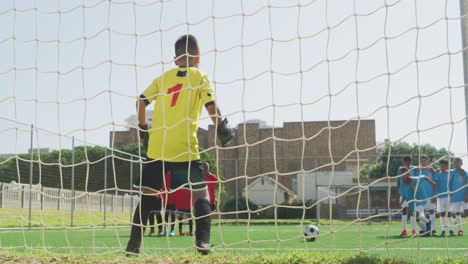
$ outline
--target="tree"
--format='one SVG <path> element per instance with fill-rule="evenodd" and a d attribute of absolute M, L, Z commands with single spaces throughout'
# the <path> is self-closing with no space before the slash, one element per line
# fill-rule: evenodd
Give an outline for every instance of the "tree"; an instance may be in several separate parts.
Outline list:
<path fill-rule="evenodd" d="M 413 165 L 418 165 L 419 156 L 424 154 L 428 156 L 433 167 L 437 167 L 437 160 L 443 157 L 453 157 L 453 153 L 450 152 L 443 148 L 439 149 L 429 144 L 421 145 L 414 144 L 412 145 L 404 142 L 393 144 L 387 144 L 385 145 L 375 161 L 368 165 L 364 165 L 360 172 L 360 176 L 364 178 L 370 177 L 371 178 L 380 178 L 388 176 L 396 176 L 398 168 L 402 165 L 402 160 L 405 155 L 411 155 L 413 159 Z"/>

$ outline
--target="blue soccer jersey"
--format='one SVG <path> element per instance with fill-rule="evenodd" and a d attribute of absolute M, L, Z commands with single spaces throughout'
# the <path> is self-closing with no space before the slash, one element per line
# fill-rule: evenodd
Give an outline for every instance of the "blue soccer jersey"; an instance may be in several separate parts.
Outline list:
<path fill-rule="evenodd" d="M 431 182 L 429 182 L 426 178 L 431 176 L 434 170 L 430 169 L 418 169 L 417 172 L 420 178 L 419 183 L 418 191 L 417 193 L 417 197 L 419 200 L 423 200 L 428 199 L 428 198 L 433 196 L 434 192 L 434 188 Z M 419 190 L 419 186 L 421 189 L 422 190 Z"/>
<path fill-rule="evenodd" d="M 437 184 L 437 188 L 436 192 L 437 194 L 437 198 L 444 198 L 448 197 L 448 192 L 447 194 L 448 188 L 448 172 L 442 173 L 439 171 L 433 175 L 433 176 L 432 180 Z"/>
<path fill-rule="evenodd" d="M 418 184 L 418 177 L 411 177 L 413 181 L 409 184 L 403 184 L 404 196 L 403 196 L 407 202 L 408 200 L 408 206 L 411 212 L 413 212 L 416 210 L 416 206 L 423 205 L 427 202 L 425 201 L 421 201 L 417 202 L 413 201 L 416 199 L 420 200 L 420 198 L 418 198 L 418 194 L 422 191 L 420 184 Z M 415 192 L 416 190 L 416 194 L 415 196 Z M 415 188 L 418 187 L 417 189 Z"/>
<path fill-rule="evenodd" d="M 450 180 L 451 202 L 464 202 L 467 190 L 467 180 L 468 176 L 466 172 L 462 173 L 454 169 L 453 168 L 450 172 Z"/>
<path fill-rule="evenodd" d="M 406 191 L 406 187 L 404 186 L 402 177 L 400 175 L 400 170 L 405 167 L 403 166 L 401 166 L 398 168 L 397 175 L 399 183 L 399 190 L 400 196 L 404 197 L 406 198 L 404 194 Z M 410 165 L 409 176 L 413 176 L 415 167 Z"/>

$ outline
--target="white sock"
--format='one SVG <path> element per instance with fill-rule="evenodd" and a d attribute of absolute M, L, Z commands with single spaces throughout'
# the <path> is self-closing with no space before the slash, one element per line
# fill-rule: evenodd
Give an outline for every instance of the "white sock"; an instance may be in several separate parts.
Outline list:
<path fill-rule="evenodd" d="M 453 224 L 453 220 L 451 215 L 447 217 L 449 218 L 447 219 L 449 230 L 452 231 L 454 230 Z"/>
<path fill-rule="evenodd" d="M 463 230 L 462 220 L 462 216 L 460 215 L 456 215 L 456 222 L 459 229 L 459 230 Z"/>
<path fill-rule="evenodd" d="M 441 227 L 441 231 L 445 231 L 445 224 L 446 226 L 445 216 L 440 216 Z"/>
<path fill-rule="evenodd" d="M 434 213 L 432 214 L 430 214 L 431 228 L 431 230 L 435 230 L 436 228 L 436 214 Z"/>
<path fill-rule="evenodd" d="M 410 217 L 411 226 L 412 230 L 416 230 L 416 219 L 412 214 Z"/>
<path fill-rule="evenodd" d="M 425 223 L 429 223 L 430 222 L 429 219 L 428 220 L 424 214 L 419 214 L 419 215 L 418 219 L 424 222 Z"/>
<path fill-rule="evenodd" d="M 420 228 L 422 231 L 426 231 L 426 227 L 425 223 L 421 220 L 417 222 L 419 223 L 418 224 Z"/>
<path fill-rule="evenodd" d="M 407 214 L 403 214 L 402 216 L 402 220 L 401 221 L 403 230 L 406 230 L 407 228 Z"/>

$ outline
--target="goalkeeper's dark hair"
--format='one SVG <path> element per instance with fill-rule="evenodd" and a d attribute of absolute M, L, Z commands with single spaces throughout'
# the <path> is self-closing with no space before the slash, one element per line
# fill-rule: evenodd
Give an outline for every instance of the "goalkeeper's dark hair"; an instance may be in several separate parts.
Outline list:
<path fill-rule="evenodd" d="M 199 52 L 199 47 L 198 42 L 195 36 L 188 34 L 187 35 L 183 35 L 178 38 L 175 43 L 175 56 L 178 57 L 189 54 L 189 57 L 194 56 L 198 56 L 200 51 Z"/>

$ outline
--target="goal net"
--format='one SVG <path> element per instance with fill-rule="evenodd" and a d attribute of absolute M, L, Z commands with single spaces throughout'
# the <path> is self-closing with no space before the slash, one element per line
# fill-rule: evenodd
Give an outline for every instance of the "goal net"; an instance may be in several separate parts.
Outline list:
<path fill-rule="evenodd" d="M 175 67 L 174 42 L 180 35 L 191 34 L 197 37 L 201 50 L 199 68 L 208 75 L 215 92 L 217 104 L 235 132 L 234 140 L 225 148 L 216 143 L 216 130 L 205 110 L 199 122 L 198 138 L 202 159 L 209 162 L 211 172 L 220 178 L 215 184 L 216 208 L 212 213 L 211 239 L 217 252 L 252 253 L 315 250 L 335 254 L 363 252 L 401 258 L 401 249 L 408 253 L 407 257 L 462 256 L 467 249 L 465 238 L 455 239 L 447 235 L 437 240 L 419 235 L 420 227 L 416 225 L 417 234 L 412 236 L 411 217 L 405 222 L 401 201 L 399 168 L 408 154 L 413 158 L 411 170 L 418 188 L 425 166 L 439 170 L 441 160 L 448 160 L 448 170 L 454 169 L 454 158 L 466 159 L 466 120 L 464 96 L 462 22 L 465 16 L 457 1 L 388 0 L 380 1 L 299 0 L 293 1 L 243 1 L 121 0 L 25 1 L 0 1 L 0 193 L 0 250 L 67 252 L 71 254 L 119 254 L 127 244 L 133 214 L 143 193 L 132 184 L 140 176 L 146 153 L 139 141 L 135 102 L 152 81 L 166 71 Z M 163 217 L 154 224 L 156 236 L 160 228 L 162 237 L 149 237 L 149 227 L 144 235 L 142 253 L 150 255 L 189 253 L 194 250 L 194 237 L 179 235 L 189 232 L 189 221 L 196 218 L 188 211 L 166 209 L 167 200 L 154 213 Z M 450 222 L 435 216 L 435 233 L 467 227 L 467 219 L 461 206 Z M 449 181 L 441 193 L 454 197 L 468 188 L 467 183 L 451 186 Z M 304 227 L 316 225 L 320 232 L 315 242 L 310 242 Z M 436 204 L 435 193 L 422 198 L 413 193 L 414 200 Z M 432 207 L 419 211 L 434 223 Z M 175 238 L 170 235 L 171 223 L 175 223 Z M 425 155 L 429 165 L 419 162 Z M 399 236 L 406 227 L 408 235 Z M 166 195 L 176 190 L 162 190 Z"/>

